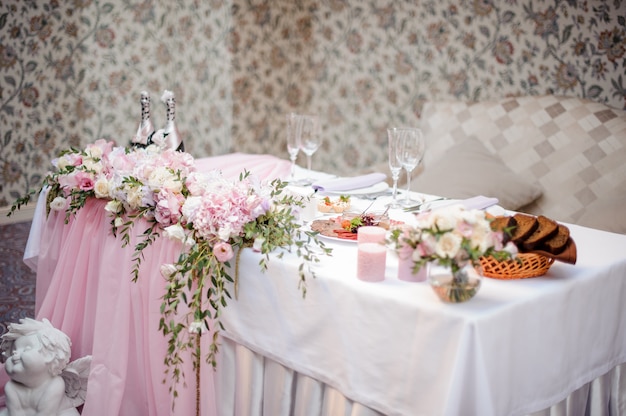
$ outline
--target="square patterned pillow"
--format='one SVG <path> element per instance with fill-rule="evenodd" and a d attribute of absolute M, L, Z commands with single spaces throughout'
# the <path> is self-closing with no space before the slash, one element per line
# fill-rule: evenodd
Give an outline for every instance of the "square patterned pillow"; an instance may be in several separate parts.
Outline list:
<path fill-rule="evenodd" d="M 446 151 L 444 155 L 424 165 L 424 170 L 412 181 L 412 189 L 417 191 L 451 198 L 462 199 L 480 195 L 499 198 L 499 205 L 507 209 L 516 210 L 536 200 L 541 194 L 541 188 L 534 184 L 515 174 L 503 164 L 501 160 L 490 152 L 476 138 L 469 138 L 454 145 Z"/>
<path fill-rule="evenodd" d="M 626 184 L 626 111 L 611 108 L 603 104 L 582 99 L 553 96 L 528 96 L 481 102 L 427 102 L 422 113 L 422 126 L 427 142 L 425 165 L 430 166 L 437 159 L 444 157 L 450 148 L 470 137 L 474 137 L 499 158 L 518 177 L 539 185 L 542 189 L 542 195 L 533 203 L 521 210 L 537 214 L 543 214 L 563 222 L 576 222 L 585 212 L 585 208 L 595 201 L 611 197 L 613 189 L 623 189 Z"/>
<path fill-rule="evenodd" d="M 626 190 L 618 190 L 616 189 L 611 197 L 600 199 L 595 201 L 586 208 L 583 214 L 578 221 L 578 224 L 588 227 L 594 228 L 617 233 L 626 234 Z"/>

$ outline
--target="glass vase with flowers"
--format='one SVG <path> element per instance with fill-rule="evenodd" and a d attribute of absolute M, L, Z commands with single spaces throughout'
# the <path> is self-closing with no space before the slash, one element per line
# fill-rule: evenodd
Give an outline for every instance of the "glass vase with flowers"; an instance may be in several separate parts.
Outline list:
<path fill-rule="evenodd" d="M 513 259 L 517 253 L 517 248 L 512 242 L 504 243 L 503 232 L 491 230 L 489 215 L 482 210 L 466 209 L 459 203 L 435 210 L 418 214 L 414 225 L 393 230 L 388 240 L 392 247 L 405 253 L 409 251 L 413 261 L 413 266 L 415 273 L 428 264 L 439 267 L 429 267 L 428 279 L 435 292 L 442 301 L 454 303 L 470 300 L 479 290 L 482 278 L 478 269 L 480 264 L 479 259 L 483 256 L 492 256 L 499 260 Z"/>

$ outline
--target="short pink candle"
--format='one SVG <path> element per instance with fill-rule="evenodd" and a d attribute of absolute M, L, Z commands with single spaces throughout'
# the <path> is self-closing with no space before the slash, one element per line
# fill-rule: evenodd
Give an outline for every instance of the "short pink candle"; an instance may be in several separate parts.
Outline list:
<path fill-rule="evenodd" d="M 386 254 L 387 250 L 385 246 L 377 243 L 360 243 L 358 246 L 357 273 L 358 279 L 371 282 L 375 282 L 384 280 L 386 261 Z"/>
<path fill-rule="evenodd" d="M 383 227 L 375 226 L 364 226 L 357 229 L 357 239 L 359 244 L 364 243 L 384 243 L 386 235 L 386 231 Z"/>
<path fill-rule="evenodd" d="M 410 255 L 405 257 L 400 256 L 398 260 L 398 279 L 405 281 L 414 282 L 419 282 L 426 281 L 427 277 L 427 266 L 425 265 L 419 269 L 417 273 L 413 273 L 413 269 L 414 263 Z"/>

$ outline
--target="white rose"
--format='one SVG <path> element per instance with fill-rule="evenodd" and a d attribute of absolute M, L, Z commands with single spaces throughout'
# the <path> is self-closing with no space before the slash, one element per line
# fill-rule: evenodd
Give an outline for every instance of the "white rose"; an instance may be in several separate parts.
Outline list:
<path fill-rule="evenodd" d="M 95 196 L 98 198 L 106 198 L 110 197 L 110 188 L 109 183 L 107 179 L 103 177 L 99 177 L 94 184 L 94 188 Z"/>
<path fill-rule="evenodd" d="M 195 215 L 202 203 L 202 198 L 198 196 L 191 197 L 187 197 L 181 209 L 182 214 L 186 218 L 192 223 L 195 219 Z"/>
<path fill-rule="evenodd" d="M 206 328 L 203 322 L 201 321 L 194 321 L 189 325 L 188 330 L 190 334 L 201 334 L 205 332 Z"/>
<path fill-rule="evenodd" d="M 87 154 L 94 159 L 101 159 L 103 154 L 103 153 L 102 149 L 98 146 L 94 145 L 87 147 L 86 152 Z"/>
<path fill-rule="evenodd" d="M 232 227 L 228 224 L 223 227 L 221 227 L 218 231 L 218 237 L 223 241 L 228 241 L 230 238 L 232 231 Z"/>
<path fill-rule="evenodd" d="M 164 228 L 164 230 L 163 230 L 165 237 L 182 242 L 184 242 L 187 236 L 183 228 L 180 224 L 175 224 Z"/>
<path fill-rule="evenodd" d="M 165 182 L 172 174 L 164 167 L 157 167 L 149 173 L 148 178 L 148 185 L 154 189 L 158 189 L 162 188 Z"/>
<path fill-rule="evenodd" d="M 122 203 L 120 201 L 116 200 L 110 200 L 105 206 L 105 210 L 108 212 L 116 214 L 117 213 L 121 212 L 122 207 Z"/>
<path fill-rule="evenodd" d="M 175 265 L 170 263 L 165 263 L 160 266 L 160 272 L 163 277 L 167 279 L 169 279 L 175 275 L 178 271 Z"/>
<path fill-rule="evenodd" d="M 454 258 L 458 253 L 461 247 L 462 238 L 458 235 L 453 233 L 446 233 L 439 238 L 435 247 L 435 253 L 440 257 L 445 257 Z"/>
<path fill-rule="evenodd" d="M 84 159 L 83 164 L 87 170 L 95 172 L 96 174 L 100 174 L 101 173 L 103 168 L 101 163 L 97 162 L 92 159 Z"/>
<path fill-rule="evenodd" d="M 65 156 L 62 156 L 58 158 L 56 162 L 56 165 L 59 170 L 62 170 L 65 169 L 68 165 L 69 167 L 70 163 L 69 159 Z"/>
<path fill-rule="evenodd" d="M 138 209 L 141 205 L 144 196 L 143 193 L 139 187 L 131 187 L 127 190 L 126 197 L 126 201 L 132 209 Z"/>
<path fill-rule="evenodd" d="M 66 209 L 67 205 L 67 200 L 66 198 L 61 196 L 57 196 L 51 201 L 49 206 L 51 210 L 58 211 L 62 211 Z"/>
<path fill-rule="evenodd" d="M 252 249 L 256 252 L 261 252 L 262 250 L 262 246 L 265 241 L 265 238 L 261 237 L 256 237 L 258 238 L 255 238 Z"/>
<path fill-rule="evenodd" d="M 456 212 L 447 209 L 442 211 L 436 216 L 435 223 L 440 230 L 448 230 L 455 229 L 457 224 L 458 217 L 456 216 Z"/>

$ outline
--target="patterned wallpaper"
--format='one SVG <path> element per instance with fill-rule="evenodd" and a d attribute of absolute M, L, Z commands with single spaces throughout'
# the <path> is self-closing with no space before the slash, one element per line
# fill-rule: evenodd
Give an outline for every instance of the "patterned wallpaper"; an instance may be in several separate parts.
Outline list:
<path fill-rule="evenodd" d="M 229 152 L 268 153 L 287 158 L 283 117 L 289 111 L 315 113 L 322 115 L 324 144 L 313 157 L 313 167 L 344 175 L 385 161 L 386 127 L 393 125 L 418 125 L 424 100 L 488 100 L 505 96 L 554 94 L 590 98 L 617 108 L 626 108 L 626 0 L 412 0 L 177 0 L 52 0 L 0 1 L 0 206 L 6 206 L 29 189 L 37 188 L 53 157 L 67 146 L 81 146 L 103 136 L 126 144 L 137 128 L 140 116 L 139 93 L 146 89 L 152 96 L 153 121 L 158 129 L 165 123 L 165 108 L 159 99 L 165 89 L 174 91 L 177 101 L 177 124 L 188 151 L 197 158 Z"/>

